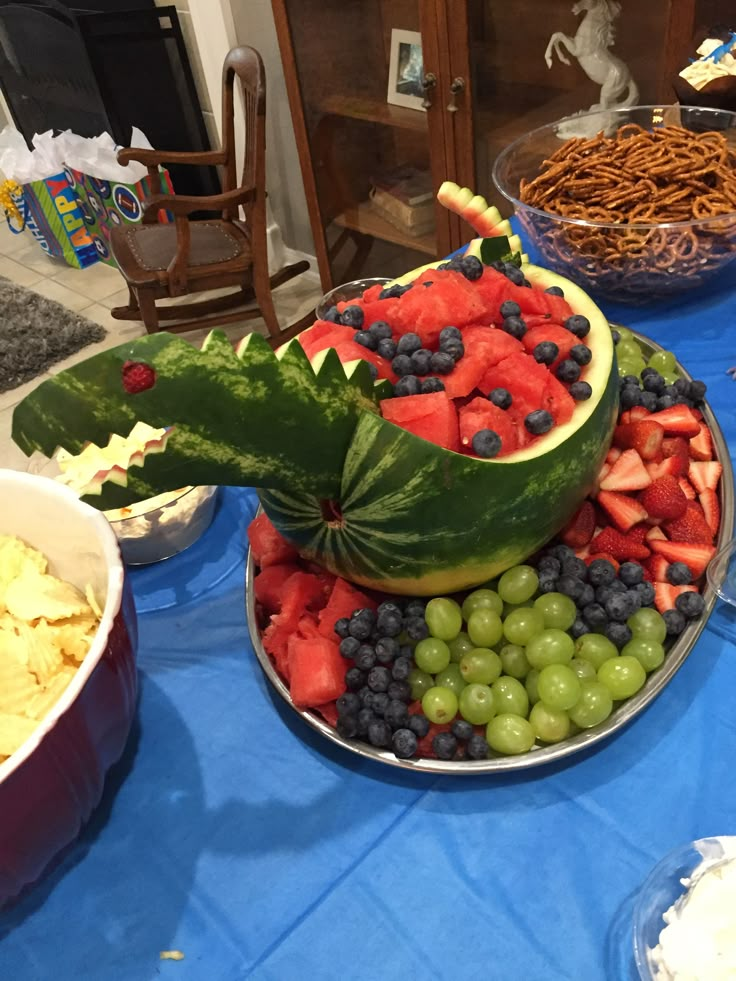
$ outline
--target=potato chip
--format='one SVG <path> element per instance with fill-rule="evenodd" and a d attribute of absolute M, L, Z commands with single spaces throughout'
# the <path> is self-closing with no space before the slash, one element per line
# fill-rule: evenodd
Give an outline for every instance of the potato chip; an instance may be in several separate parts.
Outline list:
<path fill-rule="evenodd" d="M 40 721 L 56 703 L 75 675 L 77 670 L 70 666 L 63 666 L 58 673 L 52 676 L 46 685 L 37 685 L 35 690 L 25 706 L 24 714 L 30 718 Z"/>
<path fill-rule="evenodd" d="M 23 715 L 27 705 L 40 688 L 37 678 L 23 666 L 14 660 L 7 658 L 0 660 L 0 712 Z"/>
<path fill-rule="evenodd" d="M 45 620 L 41 619 L 33 628 L 27 624 L 21 624 L 21 635 L 25 640 L 28 650 L 28 669 L 36 676 L 38 681 L 44 684 L 63 666 L 63 655 L 54 631 Z"/>
<path fill-rule="evenodd" d="M 28 546 L 20 539 L 14 536 L 0 535 L 0 612 L 5 608 L 5 593 L 9 584 L 26 570 L 35 571 L 41 574 L 45 573 L 47 568 L 47 561 L 41 552 Z"/>
<path fill-rule="evenodd" d="M 25 716 L 0 712 L 0 757 L 7 757 L 12 755 L 36 729 L 38 722 Z"/>
<path fill-rule="evenodd" d="M 42 618 L 50 621 L 67 618 L 76 614 L 89 612 L 90 608 L 81 592 L 73 585 L 58 579 L 48 574 L 40 574 L 35 570 L 25 570 L 7 586 L 5 597 L 6 608 L 16 618 L 30 622 Z"/>

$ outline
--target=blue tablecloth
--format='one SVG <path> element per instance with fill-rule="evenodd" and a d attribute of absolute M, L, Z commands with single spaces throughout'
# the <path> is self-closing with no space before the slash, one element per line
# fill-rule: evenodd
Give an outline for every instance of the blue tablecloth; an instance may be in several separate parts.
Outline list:
<path fill-rule="evenodd" d="M 727 637 L 734 628 L 719 611 L 682 668 L 652 706 L 623 731 L 594 750 L 521 775 L 451 778 L 407 773 L 358 759 L 314 734 L 272 694 L 250 647 L 244 613 L 244 529 L 256 503 L 249 490 L 225 490 L 213 528 L 193 549 L 166 563 L 131 573 L 140 613 L 140 708 L 126 756 L 111 774 L 102 805 L 62 865 L 17 906 L 0 917 L 0 978 L 22 981 L 145 981 L 161 977 L 174 981 L 438 979 L 540 981 L 632 978 L 630 927 L 633 898 L 650 868 L 673 846 L 701 836 L 736 832 L 736 711 L 736 645 Z M 731 446 L 736 448 L 735 383 L 724 373 L 736 360 L 736 294 L 679 298 L 652 309 L 606 309 L 612 319 L 628 324 L 673 349 L 693 375 L 708 382 L 709 399 Z M 182 961 L 159 961 L 160 950 L 181 949 Z"/>

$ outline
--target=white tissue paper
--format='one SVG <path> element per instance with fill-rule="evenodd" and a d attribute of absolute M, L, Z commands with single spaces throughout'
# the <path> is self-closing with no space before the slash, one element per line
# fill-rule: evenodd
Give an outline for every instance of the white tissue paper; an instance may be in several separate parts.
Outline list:
<path fill-rule="evenodd" d="M 117 154 L 120 148 L 113 140 L 108 132 L 93 138 L 84 138 L 66 130 L 54 139 L 60 149 L 64 163 L 69 167 L 96 179 L 118 183 L 134 184 L 147 175 L 147 167 L 135 161 L 123 167 L 117 161 Z M 141 130 L 133 127 L 130 146 L 143 149 L 153 149 L 150 143 Z"/>
<path fill-rule="evenodd" d="M 62 170 L 63 166 L 53 145 L 53 138 L 50 132 L 33 138 L 40 141 L 40 145 L 31 150 L 27 146 L 24 138 L 19 131 L 10 125 L 6 125 L 0 133 L 0 169 L 7 179 L 14 180 L 21 185 L 53 176 Z"/>

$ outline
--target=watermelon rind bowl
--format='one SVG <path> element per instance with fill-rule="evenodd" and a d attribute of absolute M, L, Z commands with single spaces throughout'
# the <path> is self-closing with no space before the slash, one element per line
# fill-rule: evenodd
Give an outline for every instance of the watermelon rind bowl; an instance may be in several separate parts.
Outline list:
<path fill-rule="evenodd" d="M 691 652 L 704 628 L 718 598 L 708 581 L 702 586 L 705 609 L 701 618 L 690 622 L 670 648 L 662 666 L 651 673 L 638 693 L 618 706 L 606 721 L 590 729 L 581 731 L 558 744 L 536 745 L 527 754 L 511 756 L 491 755 L 485 760 L 444 761 L 430 758 L 399 759 L 392 752 L 373 747 L 366 742 L 344 738 L 315 711 L 300 708 L 293 704 L 288 688 L 276 670 L 262 643 L 256 617 L 254 588 L 255 568 L 252 553 L 249 549 L 245 580 L 246 611 L 250 637 L 258 661 L 268 681 L 278 694 L 306 724 L 333 743 L 361 757 L 406 770 L 458 776 L 477 774 L 500 773 L 523 770 L 564 759 L 598 744 L 612 736 L 644 711 L 672 679 Z M 720 551 L 734 536 L 734 480 L 729 451 L 720 426 L 706 401 L 702 407 L 704 418 L 712 433 L 716 457 L 723 467 L 720 486 L 721 523 L 715 548 Z M 646 358 L 664 349 L 654 341 L 632 331 Z M 692 380 L 688 372 L 678 363 L 678 371 L 682 377 Z"/>

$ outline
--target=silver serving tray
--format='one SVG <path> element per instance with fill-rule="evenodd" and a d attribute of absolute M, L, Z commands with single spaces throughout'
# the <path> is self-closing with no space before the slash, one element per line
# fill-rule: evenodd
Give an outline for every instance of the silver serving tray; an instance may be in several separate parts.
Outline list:
<path fill-rule="evenodd" d="M 375 748 L 363 741 L 344 739 L 316 712 L 298 708 L 293 703 L 288 690 L 263 647 L 256 622 L 253 582 L 255 565 L 249 549 L 245 576 L 246 611 L 252 645 L 264 674 L 275 690 L 302 720 L 330 741 L 361 757 L 406 770 L 454 775 L 484 774 L 522 770 L 563 759 L 601 742 L 625 726 L 645 709 L 672 679 L 692 650 L 708 619 L 718 598 L 707 582 L 703 591 L 706 607 L 702 617 L 690 623 L 670 649 L 662 666 L 651 673 L 642 689 L 634 696 L 618 706 L 604 723 L 576 734 L 558 744 L 536 746 L 526 754 L 515 756 L 491 756 L 485 761 L 443 761 L 429 758 L 399 759 L 392 752 Z M 733 538 L 734 512 L 734 484 L 730 455 L 722 432 L 707 402 L 703 407 L 704 418 L 712 432 L 716 455 L 723 468 L 720 488 L 721 506 L 721 525 L 716 545 L 718 551 Z M 659 345 L 633 331 L 635 337 L 648 355 L 663 348 Z M 683 378 L 693 379 L 678 362 L 678 369 Z"/>

